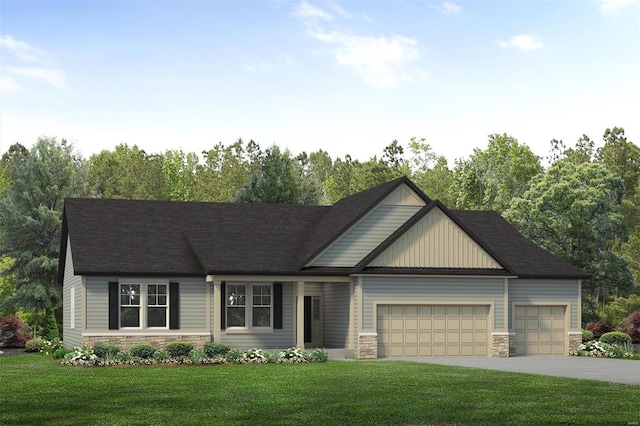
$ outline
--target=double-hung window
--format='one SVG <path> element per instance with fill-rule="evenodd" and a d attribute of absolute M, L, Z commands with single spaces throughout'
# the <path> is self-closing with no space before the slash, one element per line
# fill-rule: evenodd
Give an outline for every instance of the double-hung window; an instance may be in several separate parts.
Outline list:
<path fill-rule="evenodd" d="M 120 297 L 120 328 L 167 328 L 168 320 L 168 284 L 155 283 L 151 284 L 141 283 L 121 283 L 119 295 Z"/>
<path fill-rule="evenodd" d="M 272 310 L 272 284 L 228 284 L 226 286 L 226 326 L 231 327 L 254 328 L 271 328 L 273 319 Z"/>

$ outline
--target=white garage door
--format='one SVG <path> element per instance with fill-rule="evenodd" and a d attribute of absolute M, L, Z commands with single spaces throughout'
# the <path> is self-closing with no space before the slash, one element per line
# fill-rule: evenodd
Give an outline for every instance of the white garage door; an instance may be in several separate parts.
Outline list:
<path fill-rule="evenodd" d="M 515 306 L 516 355 L 564 355 L 566 343 L 565 340 L 565 306 Z"/>
<path fill-rule="evenodd" d="M 447 356 L 487 356 L 489 351 L 489 306 L 478 305 L 379 305 L 377 313 L 378 347 L 378 357 L 424 357 Z"/>

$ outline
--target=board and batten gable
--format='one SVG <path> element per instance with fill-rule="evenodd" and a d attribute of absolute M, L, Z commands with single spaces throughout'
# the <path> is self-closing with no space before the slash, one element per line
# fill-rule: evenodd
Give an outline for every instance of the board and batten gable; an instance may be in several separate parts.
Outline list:
<path fill-rule="evenodd" d="M 502 269 L 501 265 L 494 259 L 476 242 L 439 208 L 435 208 L 416 223 L 367 266 L 376 267 L 455 268 L 490 269 Z"/>
<path fill-rule="evenodd" d="M 72 346 L 82 346 L 82 339 L 83 319 L 82 315 L 83 285 L 83 281 L 81 276 L 75 275 L 72 257 L 71 242 L 67 237 L 66 253 L 63 282 L 63 333 L 65 344 Z"/>
<path fill-rule="evenodd" d="M 331 245 L 310 262 L 308 266 L 351 267 L 355 265 L 385 240 L 424 206 L 427 203 L 405 184 L 397 188 L 375 207 L 370 212 L 347 231 Z"/>
<path fill-rule="evenodd" d="M 571 330 L 581 330 L 581 290 L 580 281 L 575 279 L 509 279 L 509 303 L 513 311 L 513 307 L 517 305 L 564 305 L 568 306 L 569 318 L 568 324 Z M 513 314 L 509 318 L 509 328 L 513 329 Z"/>
<path fill-rule="evenodd" d="M 362 300 L 358 302 L 362 317 L 361 331 L 374 330 L 376 326 L 376 314 L 375 310 L 377 305 L 402 304 L 457 304 L 490 305 L 493 320 L 491 325 L 493 330 L 505 329 L 505 319 L 504 278 L 486 277 L 425 277 L 391 276 L 387 277 L 375 276 L 362 276 Z"/>

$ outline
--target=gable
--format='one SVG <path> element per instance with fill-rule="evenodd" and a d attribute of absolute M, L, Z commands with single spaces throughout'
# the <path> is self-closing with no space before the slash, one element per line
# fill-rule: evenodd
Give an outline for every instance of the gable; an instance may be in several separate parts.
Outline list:
<path fill-rule="evenodd" d="M 375 267 L 423 268 L 454 268 L 477 269 L 502 269 L 504 268 L 461 228 L 439 208 L 435 208 L 418 221 L 371 262 L 366 266 Z"/>
<path fill-rule="evenodd" d="M 403 184 L 390 193 L 363 218 L 349 229 L 324 251 L 307 265 L 314 267 L 353 267 L 384 241 L 424 206 L 426 202 L 407 185 Z"/>

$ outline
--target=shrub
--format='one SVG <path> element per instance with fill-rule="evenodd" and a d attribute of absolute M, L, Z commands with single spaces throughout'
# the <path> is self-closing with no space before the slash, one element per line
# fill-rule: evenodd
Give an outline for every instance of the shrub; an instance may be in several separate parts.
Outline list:
<path fill-rule="evenodd" d="M 53 353 L 53 358 L 56 359 L 63 359 L 70 351 L 64 348 L 57 348 Z"/>
<path fill-rule="evenodd" d="M 74 347 L 72 351 L 66 354 L 64 363 L 68 365 L 96 365 L 99 359 L 93 352 L 93 347 L 88 345 L 84 345 L 81 347 Z"/>
<path fill-rule="evenodd" d="M 51 311 L 46 318 L 44 327 L 42 331 L 42 337 L 46 340 L 52 341 L 55 340 L 59 340 L 60 336 L 58 325 L 55 315 L 53 311 Z"/>
<path fill-rule="evenodd" d="M 41 352 L 44 348 L 46 346 L 47 342 L 44 338 L 38 337 L 35 338 L 30 340 L 26 342 L 25 347 L 25 351 L 28 352 Z"/>
<path fill-rule="evenodd" d="M 129 363 L 131 360 L 131 356 L 128 352 L 124 351 L 120 351 L 122 352 L 117 353 L 115 358 L 116 358 L 117 361 L 123 363 Z"/>
<path fill-rule="evenodd" d="M 309 352 L 303 349 L 295 347 L 293 347 L 280 352 L 277 361 L 279 363 L 300 363 L 309 362 L 312 360 L 311 356 Z"/>
<path fill-rule="evenodd" d="M 107 343 L 98 343 L 94 348 L 94 354 L 99 357 L 103 359 L 110 359 L 115 357 L 121 350 L 119 346 L 115 344 Z"/>
<path fill-rule="evenodd" d="M 129 352 L 131 356 L 139 358 L 146 359 L 152 358 L 156 350 L 156 348 L 149 344 L 143 343 L 134 345 L 130 348 Z"/>
<path fill-rule="evenodd" d="M 269 354 L 261 349 L 253 348 L 244 352 L 239 360 L 242 363 L 265 363 L 269 362 Z"/>
<path fill-rule="evenodd" d="M 212 342 L 204 345 L 204 351 L 207 357 L 213 358 L 221 356 L 225 356 L 231 349 L 230 345 L 223 343 L 216 342 Z"/>
<path fill-rule="evenodd" d="M 192 343 L 183 341 L 174 341 L 166 345 L 165 350 L 169 355 L 171 357 L 188 357 L 190 352 L 194 349 L 194 345 Z"/>
<path fill-rule="evenodd" d="M 153 358 L 156 362 L 160 363 L 164 363 L 170 358 L 168 353 L 166 351 L 162 350 L 158 350 L 153 354 Z"/>
<path fill-rule="evenodd" d="M 206 358 L 206 353 L 202 350 L 197 349 L 193 349 L 189 354 L 189 358 L 193 363 L 194 364 L 200 364 L 205 356 Z"/>
<path fill-rule="evenodd" d="M 621 331 L 627 334 L 631 337 L 633 343 L 640 343 L 640 310 L 634 312 L 626 318 L 626 322 L 620 327 L 620 331 Z"/>
<path fill-rule="evenodd" d="M 595 339 L 599 339 L 602 335 L 606 333 L 614 330 L 613 326 L 603 321 L 600 321 L 595 323 L 587 323 L 586 329 L 592 332 Z"/>
<path fill-rule="evenodd" d="M 54 352 L 59 349 L 63 347 L 63 343 L 57 338 L 56 338 L 52 340 L 46 340 L 44 345 L 43 348 L 39 351 L 47 355 L 53 355 Z"/>
<path fill-rule="evenodd" d="M 236 349 L 232 348 L 227 352 L 226 357 L 227 361 L 232 363 L 239 362 L 240 362 L 241 358 L 242 358 L 243 354 L 242 352 Z"/>
<path fill-rule="evenodd" d="M 26 342 L 32 339 L 32 336 L 23 322 L 17 316 L 7 316 L 0 319 L 0 346 L 9 347 L 25 347 Z"/>
<path fill-rule="evenodd" d="M 318 348 L 313 351 L 312 351 L 311 355 L 314 362 L 326 362 L 329 358 L 329 354 L 327 350 L 322 348 Z"/>
<path fill-rule="evenodd" d="M 631 358 L 633 354 L 630 343 L 623 347 L 617 347 L 601 341 L 589 341 L 591 342 L 584 343 L 579 346 L 577 352 L 572 354 L 573 355 L 595 357 L 620 358 Z"/>
<path fill-rule="evenodd" d="M 620 332 L 612 331 L 614 332 L 610 332 L 603 334 L 600 338 L 600 342 L 609 344 L 616 347 L 621 348 L 631 344 L 631 337 L 627 334 Z"/>
<path fill-rule="evenodd" d="M 584 343 L 589 341 L 594 340 L 594 336 L 592 331 L 583 329 L 582 332 L 582 342 Z"/>

